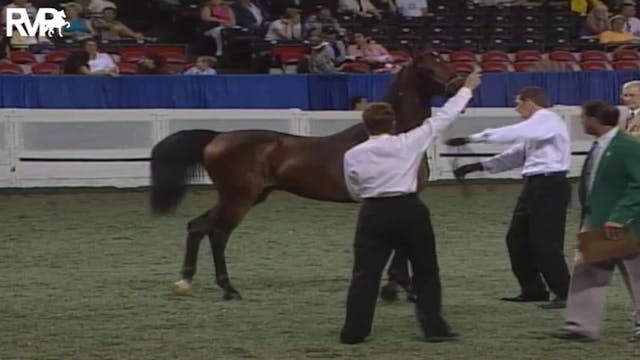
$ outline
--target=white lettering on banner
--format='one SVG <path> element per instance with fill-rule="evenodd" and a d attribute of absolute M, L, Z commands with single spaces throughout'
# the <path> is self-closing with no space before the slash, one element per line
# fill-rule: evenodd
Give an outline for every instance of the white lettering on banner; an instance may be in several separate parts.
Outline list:
<path fill-rule="evenodd" d="M 26 8 L 5 8 L 6 18 L 6 37 L 12 37 L 15 30 L 20 35 L 24 37 L 51 36 L 57 31 L 59 36 L 62 36 L 62 27 L 70 27 L 70 23 L 66 20 L 66 15 L 64 10 L 59 10 L 52 8 L 43 8 L 39 9 L 33 22 L 32 23 Z"/>

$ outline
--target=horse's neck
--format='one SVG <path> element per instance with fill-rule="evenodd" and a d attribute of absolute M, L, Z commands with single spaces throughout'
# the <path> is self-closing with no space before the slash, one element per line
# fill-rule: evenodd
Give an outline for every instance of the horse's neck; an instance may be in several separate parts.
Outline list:
<path fill-rule="evenodd" d="M 386 94 L 381 100 L 392 105 L 396 114 L 396 132 L 404 132 L 412 129 L 422 124 L 431 114 L 431 110 L 430 106 L 424 104 L 422 101 L 430 102 L 430 99 L 422 99 L 419 95 L 416 89 L 417 85 L 416 83 L 417 79 L 415 75 L 405 67 L 401 71 L 394 79 Z M 363 124 L 359 123 L 331 136 L 351 139 L 354 144 L 364 141 L 368 138 L 368 134 Z"/>
<path fill-rule="evenodd" d="M 424 99 L 417 93 L 417 77 L 408 68 L 404 68 L 398 75 L 385 96 L 382 101 L 390 103 L 393 107 L 396 114 L 396 132 L 404 132 L 412 129 L 422 124 L 424 120 L 431 115 L 431 108 L 422 101 L 429 103 L 431 99 Z"/>

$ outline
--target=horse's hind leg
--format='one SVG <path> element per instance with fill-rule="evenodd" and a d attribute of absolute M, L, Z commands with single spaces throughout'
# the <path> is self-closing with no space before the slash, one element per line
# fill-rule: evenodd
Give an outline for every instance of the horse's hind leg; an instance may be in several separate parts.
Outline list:
<path fill-rule="evenodd" d="M 210 230 L 212 219 L 215 214 L 215 208 L 214 208 L 193 219 L 189 222 L 187 227 L 188 233 L 186 241 L 186 249 L 182 269 L 181 271 L 182 279 L 174 283 L 172 287 L 172 291 L 174 295 L 184 295 L 188 293 L 193 278 L 196 272 L 199 247 L 201 241 Z"/>
<path fill-rule="evenodd" d="M 402 287 L 407 293 L 407 298 L 412 301 L 414 297 L 411 282 L 408 266 L 408 255 L 405 248 L 401 248 L 399 249 L 395 249 L 393 257 L 388 269 L 388 282 L 381 290 L 380 297 L 384 300 L 389 301 L 393 301 L 397 300 L 399 287 Z"/>

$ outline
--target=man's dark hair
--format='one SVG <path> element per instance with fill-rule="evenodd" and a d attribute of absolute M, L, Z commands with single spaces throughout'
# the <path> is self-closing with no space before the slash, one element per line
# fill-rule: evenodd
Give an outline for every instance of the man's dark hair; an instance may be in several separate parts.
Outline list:
<path fill-rule="evenodd" d="M 599 100 L 586 101 L 582 106 L 583 114 L 588 117 L 592 117 L 597 119 L 600 124 L 607 126 L 617 126 L 619 121 L 620 113 L 619 109 L 614 105 L 607 101 Z"/>
<path fill-rule="evenodd" d="M 535 104 L 541 107 L 546 108 L 550 106 L 550 103 L 546 92 L 540 87 L 531 86 L 533 87 L 526 87 L 522 89 L 518 92 L 518 97 L 522 100 L 530 100 Z"/>
<path fill-rule="evenodd" d="M 382 102 L 375 102 L 368 105 L 366 109 L 363 112 L 363 121 L 369 133 L 373 135 L 389 133 L 393 130 L 395 118 L 395 112 L 390 104 Z"/>

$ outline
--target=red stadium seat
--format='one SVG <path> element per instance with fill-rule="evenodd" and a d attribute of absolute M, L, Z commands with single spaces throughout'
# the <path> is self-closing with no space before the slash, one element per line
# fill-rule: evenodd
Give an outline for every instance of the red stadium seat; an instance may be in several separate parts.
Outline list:
<path fill-rule="evenodd" d="M 271 48 L 273 57 L 279 60 L 283 64 L 294 64 L 296 63 L 310 52 L 310 48 L 305 45 L 275 45 Z"/>
<path fill-rule="evenodd" d="M 32 74 L 57 74 L 60 72 L 60 68 L 58 64 L 46 62 L 44 63 L 40 63 L 32 65 L 31 70 Z"/>
<path fill-rule="evenodd" d="M 608 62 L 609 60 L 607 55 L 604 51 L 596 50 L 586 50 L 581 52 L 581 60 L 584 61 L 603 61 Z"/>
<path fill-rule="evenodd" d="M 556 50 L 549 53 L 549 58 L 550 60 L 561 61 L 577 61 L 576 57 L 571 52 L 564 50 Z"/>
<path fill-rule="evenodd" d="M 583 61 L 580 65 L 581 70 L 586 71 L 596 71 L 609 70 L 609 68 L 607 64 L 607 62 L 603 61 L 594 60 L 591 60 L 587 61 Z"/>
<path fill-rule="evenodd" d="M 0 63 L 0 74 L 10 74 L 19 75 L 24 73 L 21 67 L 15 64 L 4 63 Z"/>
<path fill-rule="evenodd" d="M 476 57 L 474 53 L 470 51 L 464 50 L 458 50 L 456 51 L 452 51 L 449 55 L 449 60 L 452 62 L 474 62 L 476 61 Z"/>
<path fill-rule="evenodd" d="M 509 72 L 510 70 L 507 62 L 502 61 L 488 61 L 480 64 L 480 66 L 483 72 Z"/>
<path fill-rule="evenodd" d="M 452 72 L 467 74 L 473 72 L 475 68 L 472 62 L 454 61 L 456 62 L 451 62 L 447 64 L 449 68 Z"/>
<path fill-rule="evenodd" d="M 612 62 L 613 69 L 618 70 L 639 70 L 640 68 L 640 64 L 638 61 L 630 60 L 620 60 Z"/>
<path fill-rule="evenodd" d="M 186 64 L 187 62 L 186 56 L 184 54 L 176 52 L 162 52 L 161 55 L 165 57 L 165 58 L 169 64 Z"/>
<path fill-rule="evenodd" d="M 117 62 L 118 69 L 120 74 L 126 75 L 137 74 L 138 69 L 136 64 L 125 62 L 119 62 L 118 64 Z"/>
<path fill-rule="evenodd" d="M 519 61 L 515 63 L 514 62 L 514 67 L 515 71 L 521 72 L 525 72 L 527 71 L 538 62 L 536 61 Z"/>
<path fill-rule="evenodd" d="M 484 62 L 505 62 L 509 63 L 511 62 L 509 57 L 506 52 L 494 50 L 492 51 L 488 51 L 482 54 L 481 58 L 483 63 Z"/>
<path fill-rule="evenodd" d="M 136 49 L 134 50 L 128 50 L 127 48 L 127 50 L 120 52 L 121 57 L 120 61 L 123 62 L 131 63 L 135 63 L 142 59 L 144 57 L 144 53 L 141 51 Z"/>
<path fill-rule="evenodd" d="M 45 62 L 50 63 L 58 63 L 56 64 L 62 63 L 66 60 L 70 53 L 69 51 L 65 50 L 55 50 L 48 53 L 45 58 Z"/>
<path fill-rule="evenodd" d="M 538 61 L 542 59 L 542 54 L 537 50 L 520 50 L 515 53 L 515 61 L 518 62 L 534 61 Z"/>
<path fill-rule="evenodd" d="M 10 59 L 12 63 L 19 64 L 32 64 L 37 62 L 35 56 L 31 53 L 27 51 L 12 51 L 10 55 Z"/>
<path fill-rule="evenodd" d="M 614 61 L 621 60 L 640 60 L 640 56 L 638 52 L 639 51 L 628 49 L 621 49 L 613 52 L 613 59 Z"/>

